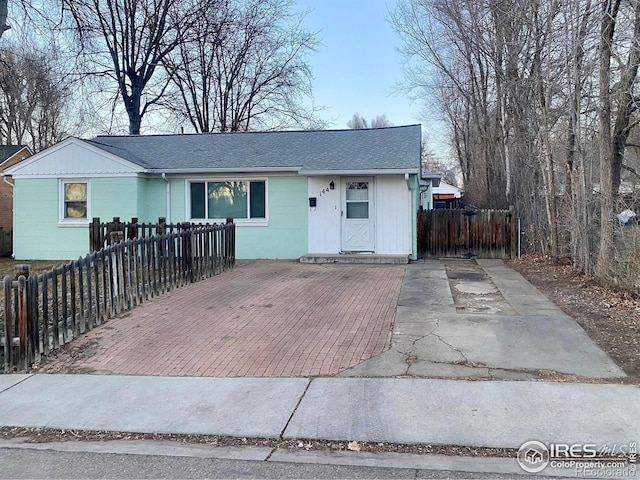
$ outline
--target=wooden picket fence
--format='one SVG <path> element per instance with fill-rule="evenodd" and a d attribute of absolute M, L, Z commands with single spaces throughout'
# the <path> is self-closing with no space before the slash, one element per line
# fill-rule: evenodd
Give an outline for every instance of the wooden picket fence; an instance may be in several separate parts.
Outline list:
<path fill-rule="evenodd" d="M 112 243 L 111 232 L 122 232 L 124 239 L 144 238 L 169 233 L 173 233 L 197 226 L 199 224 L 185 223 L 171 224 L 166 222 L 166 217 L 160 217 L 157 223 L 139 223 L 138 218 L 134 217 L 131 221 L 125 222 L 121 221 L 120 217 L 114 217 L 110 222 L 102 222 L 100 217 L 94 217 L 89 225 L 89 251 L 98 251 L 102 248 Z M 230 218 L 227 223 L 233 222 Z"/>
<path fill-rule="evenodd" d="M 14 366 L 23 369 L 93 328 L 158 295 L 220 273 L 235 265 L 235 224 L 230 224 L 192 225 L 189 229 L 141 238 L 127 239 L 93 252 L 82 258 L 40 274 L 20 276 L 16 282 L 6 275 L 3 284 L 4 292 L 2 345 L 5 372 Z"/>
<path fill-rule="evenodd" d="M 419 211 L 417 220 L 418 226 L 417 231 L 418 253 L 420 257 L 429 257 L 433 258 L 444 257 L 498 259 L 516 258 L 516 219 L 512 210 L 441 209 Z"/>

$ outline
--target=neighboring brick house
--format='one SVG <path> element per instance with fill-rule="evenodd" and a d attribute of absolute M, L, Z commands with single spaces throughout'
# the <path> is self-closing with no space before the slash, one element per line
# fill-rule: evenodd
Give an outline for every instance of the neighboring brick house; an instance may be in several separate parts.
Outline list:
<path fill-rule="evenodd" d="M 13 191 L 12 187 L 0 178 L 0 228 L 7 232 L 13 231 Z M 27 146 L 21 145 L 0 145 L 0 176 L 3 174 L 4 170 L 18 163 L 31 155 L 31 152 Z"/>

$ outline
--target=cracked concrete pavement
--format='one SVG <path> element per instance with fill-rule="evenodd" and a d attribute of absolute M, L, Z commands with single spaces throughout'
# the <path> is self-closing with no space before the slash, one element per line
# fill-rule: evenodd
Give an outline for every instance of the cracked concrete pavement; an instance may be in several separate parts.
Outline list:
<path fill-rule="evenodd" d="M 541 373 L 565 374 L 593 378 L 608 378 L 625 377 L 624 373 L 588 336 L 575 320 L 565 314 L 519 274 L 499 260 L 451 260 L 428 260 L 408 265 L 400 294 L 390 349 L 338 375 L 345 377 L 385 377 L 394 376 L 526 380 L 540 378 Z"/>

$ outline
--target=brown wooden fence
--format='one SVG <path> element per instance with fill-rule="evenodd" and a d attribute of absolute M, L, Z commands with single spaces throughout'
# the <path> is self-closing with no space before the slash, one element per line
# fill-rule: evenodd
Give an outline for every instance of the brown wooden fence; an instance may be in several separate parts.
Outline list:
<path fill-rule="evenodd" d="M 165 217 L 160 217 L 157 223 L 139 223 L 137 218 L 133 218 L 128 222 L 121 221 L 120 217 L 113 217 L 112 221 L 102 223 L 100 217 L 94 217 L 89 225 L 89 251 L 97 251 L 106 246 L 113 243 L 111 236 L 111 232 L 122 232 L 123 239 L 145 238 L 168 233 L 172 233 L 193 228 L 199 224 L 189 223 L 168 224 Z M 227 223 L 233 222 L 230 218 Z"/>
<path fill-rule="evenodd" d="M 435 209 L 419 211 L 417 220 L 418 226 L 418 253 L 420 257 L 495 258 L 500 259 L 514 258 L 516 254 L 516 220 L 512 210 Z"/>
<path fill-rule="evenodd" d="M 8 276 L 4 278 L 4 305 L 0 306 L 3 312 L 2 346 L 13 345 L 10 349 L 2 348 L 5 372 L 14 365 L 23 369 L 73 339 L 112 318 L 160 294 L 230 269 L 235 263 L 235 224 L 224 225 L 194 225 L 191 229 L 142 238 L 125 240 L 43 273 L 20 277 L 15 282 Z"/>
<path fill-rule="evenodd" d="M 0 227 L 0 256 L 7 256 L 12 254 L 12 232 L 6 232 Z"/>

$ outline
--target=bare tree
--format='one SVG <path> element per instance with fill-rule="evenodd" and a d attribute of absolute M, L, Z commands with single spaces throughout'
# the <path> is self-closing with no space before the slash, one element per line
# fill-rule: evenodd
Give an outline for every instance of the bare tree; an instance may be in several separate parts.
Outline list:
<path fill-rule="evenodd" d="M 180 99 L 164 102 L 169 108 L 182 114 L 200 132 L 280 128 L 303 123 L 312 119 L 313 113 L 303 106 L 302 99 L 311 95 L 311 78 L 307 55 L 314 49 L 317 42 L 314 34 L 301 27 L 302 16 L 292 13 L 293 5 L 291 0 L 222 0 L 210 5 L 208 11 L 184 33 L 194 40 L 182 43 L 164 61 Z"/>
<path fill-rule="evenodd" d="M 208 0 L 62 0 L 64 9 L 71 13 L 89 74 L 107 76 L 115 82 L 129 119 L 129 134 L 139 134 L 143 117 L 162 97 L 168 85 L 168 79 L 162 70 L 162 62 L 178 46 L 186 40 L 184 36 L 198 20 L 212 1 Z"/>
<path fill-rule="evenodd" d="M 614 240 L 614 205 L 617 198 L 625 149 L 631 126 L 631 115 L 637 108 L 637 101 L 634 95 L 633 88 L 636 81 L 640 59 L 640 1 L 631 1 L 629 7 L 633 15 L 632 33 L 623 44 L 629 44 L 626 62 L 622 62 L 621 53 L 614 43 L 621 8 L 622 0 L 602 2 L 599 59 L 599 114 L 600 124 L 599 135 L 601 211 L 600 244 L 595 274 L 603 281 L 611 281 L 615 279 Z M 614 72 L 611 63 L 614 57 L 620 68 L 617 77 L 619 81 L 612 87 L 612 76 Z M 612 120 L 615 115 L 615 119 L 612 130 Z"/>
<path fill-rule="evenodd" d="M 26 51 L 11 47 L 0 52 L 0 141 L 10 144 L 28 144 L 34 152 L 43 149 L 62 139 L 65 133 L 64 128 L 65 107 L 69 94 L 69 85 L 64 77 L 55 71 L 50 61 L 51 52 Z"/>
<path fill-rule="evenodd" d="M 357 112 L 347 123 L 348 128 L 353 129 L 381 128 L 393 126 L 393 124 L 387 119 L 386 114 L 379 115 L 372 119 L 369 123 L 362 115 L 361 117 Z"/>
<path fill-rule="evenodd" d="M 387 119 L 386 114 L 382 114 L 371 120 L 369 129 L 370 128 L 381 128 L 390 127 L 394 125 Z"/>
<path fill-rule="evenodd" d="M 631 176 L 636 169 L 629 162 L 629 138 L 640 124 L 638 116 L 638 68 L 640 61 L 640 0 L 512 0 L 467 2 L 463 0 L 399 0 L 389 19 L 403 39 L 403 50 L 408 62 L 405 86 L 417 96 L 439 106 L 450 126 L 452 143 L 464 178 L 466 195 L 476 205 L 486 207 L 515 206 L 530 236 L 529 245 L 555 258 L 572 254 L 575 268 L 593 274 L 592 259 L 597 258 L 595 273 L 602 281 L 617 281 L 624 261 L 618 251 L 628 256 L 632 249 L 615 242 L 615 213 L 621 207 L 618 192 L 623 172 Z M 599 182 L 598 194 L 594 195 L 592 186 Z"/>
<path fill-rule="evenodd" d="M 355 113 L 351 119 L 347 122 L 347 125 L 349 129 L 366 129 L 368 128 L 368 124 L 365 118 L 361 116 L 357 113 Z"/>

